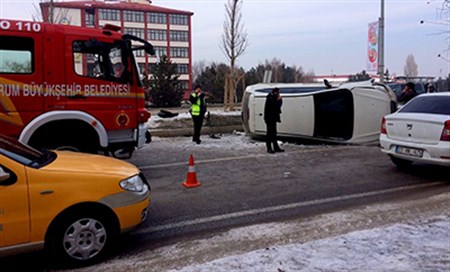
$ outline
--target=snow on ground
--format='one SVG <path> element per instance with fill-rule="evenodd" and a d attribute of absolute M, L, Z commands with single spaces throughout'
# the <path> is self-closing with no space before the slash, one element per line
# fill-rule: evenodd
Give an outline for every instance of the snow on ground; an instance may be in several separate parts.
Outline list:
<path fill-rule="evenodd" d="M 190 109 L 187 109 L 183 112 L 178 112 L 178 115 L 174 117 L 168 118 L 162 118 L 160 117 L 156 114 L 152 114 L 151 118 L 148 120 L 147 124 L 148 128 L 152 129 L 156 129 L 170 122 L 174 122 L 185 121 L 192 122 L 191 120 L 191 116 L 188 110 Z M 238 111 L 224 111 L 220 109 L 209 110 L 209 115 L 220 116 L 240 116 L 242 112 Z"/>
<path fill-rule="evenodd" d="M 450 271 L 450 213 L 417 222 L 412 222 L 404 224 L 395 224 L 390 226 L 368 230 L 357 231 L 335 237 L 304 243 L 293 244 L 284 246 L 276 246 L 195 265 L 172 271 L 209 271 L 291 271 Z"/>
<path fill-rule="evenodd" d="M 283 272 L 296 271 L 373 271 L 377 272 L 390 271 L 406 272 L 417 271 L 450 272 L 450 210 L 441 214 L 423 218 L 419 215 L 417 219 L 375 228 L 350 232 L 344 234 L 306 242 L 294 242 L 284 245 L 277 245 L 213 260 L 203 262 L 187 261 L 183 254 L 187 251 L 200 254 L 208 252 L 215 246 L 235 244 L 237 247 L 243 241 L 251 241 L 263 236 L 270 236 L 279 231 L 283 233 L 293 228 L 302 228 L 303 224 L 297 225 L 290 223 L 269 223 L 236 228 L 215 236 L 205 239 L 196 240 L 186 244 L 182 242 L 142 252 L 137 254 L 108 261 L 104 263 L 80 270 L 101 272 L 132 271 L 210 272 L 248 272 L 259 271 Z M 344 211 L 324 215 L 312 221 L 332 221 L 338 218 L 346 218 L 350 215 Z M 169 267 L 178 267 L 178 269 L 162 269 L 154 262 L 155 258 L 167 259 L 170 263 Z M 449 194 L 437 197 L 443 200 L 448 199 Z M 386 209 L 388 204 L 380 207 Z"/>

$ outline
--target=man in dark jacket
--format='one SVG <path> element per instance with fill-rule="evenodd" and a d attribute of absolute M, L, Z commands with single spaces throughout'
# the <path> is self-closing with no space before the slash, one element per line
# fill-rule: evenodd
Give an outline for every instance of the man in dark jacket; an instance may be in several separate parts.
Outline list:
<path fill-rule="evenodd" d="M 412 82 L 408 82 L 405 86 L 398 98 L 398 102 L 404 103 L 404 104 L 406 103 L 417 95 L 417 93 L 415 90 L 415 84 Z"/>
<path fill-rule="evenodd" d="M 267 95 L 265 104 L 264 113 L 264 122 L 265 120 L 267 130 L 266 139 L 267 153 L 281 152 L 285 152 L 278 146 L 277 139 L 277 123 L 281 122 L 280 115 L 281 113 L 282 99 L 279 88 L 274 88 L 271 93 Z M 273 149 L 271 148 L 273 143 Z"/>
<path fill-rule="evenodd" d="M 206 93 L 202 92 L 201 88 L 198 84 L 194 89 L 189 98 L 189 100 L 191 104 L 191 114 L 193 121 L 194 126 L 193 141 L 200 145 L 201 142 L 200 138 L 201 130 L 201 129 L 206 111 L 206 105 L 205 94 Z"/>

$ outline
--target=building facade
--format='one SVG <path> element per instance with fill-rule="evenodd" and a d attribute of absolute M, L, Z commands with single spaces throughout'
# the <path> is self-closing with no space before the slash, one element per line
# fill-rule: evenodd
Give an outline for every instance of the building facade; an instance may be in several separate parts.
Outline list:
<path fill-rule="evenodd" d="M 92 0 L 88 1 L 83 1 L 51 2 L 44 2 L 40 3 L 43 18 L 45 22 L 74 25 L 79 26 L 100 28 L 106 24 L 111 24 L 121 27 L 121 31 L 125 34 L 130 34 L 148 41 L 154 46 L 156 56 L 150 56 L 145 54 L 143 50 L 135 51 L 137 62 L 142 75 L 151 75 L 153 66 L 158 62 L 160 56 L 166 55 L 170 61 L 177 64 L 177 70 L 181 87 L 186 92 L 192 89 L 192 45 L 191 24 L 192 12 L 171 9 L 152 5 L 151 0 Z"/>

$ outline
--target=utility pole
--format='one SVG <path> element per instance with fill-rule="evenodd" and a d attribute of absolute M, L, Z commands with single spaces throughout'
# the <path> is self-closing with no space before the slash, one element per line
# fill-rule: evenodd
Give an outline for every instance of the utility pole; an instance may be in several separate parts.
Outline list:
<path fill-rule="evenodd" d="M 50 0 L 49 2 L 48 15 L 48 22 L 52 24 L 54 24 L 54 0 Z"/>
<path fill-rule="evenodd" d="M 380 77 L 380 83 L 384 83 L 384 27 L 384 0 L 381 0 L 381 14 L 379 20 L 379 34 L 378 55 L 378 73 Z"/>

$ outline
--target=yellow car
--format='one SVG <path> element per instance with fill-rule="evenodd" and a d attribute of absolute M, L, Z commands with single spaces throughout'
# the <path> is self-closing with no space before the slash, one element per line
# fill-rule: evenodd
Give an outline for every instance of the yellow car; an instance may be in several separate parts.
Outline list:
<path fill-rule="evenodd" d="M 150 187 L 145 178 L 136 167 L 126 162 L 103 156 L 64 151 L 38 151 L 13 139 L 0 134 L 0 257 L 40 249 L 45 249 L 58 259 L 77 264 L 85 264 L 97 261 L 118 235 L 137 226 L 146 218 L 150 197 Z"/>

